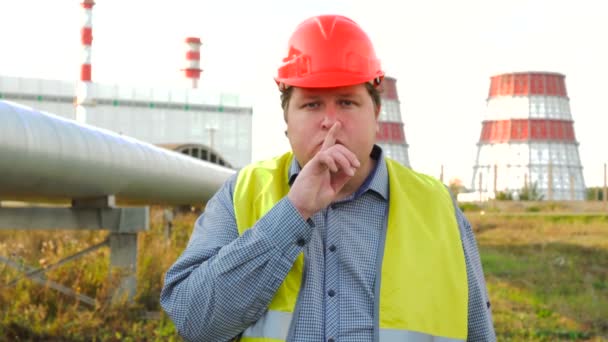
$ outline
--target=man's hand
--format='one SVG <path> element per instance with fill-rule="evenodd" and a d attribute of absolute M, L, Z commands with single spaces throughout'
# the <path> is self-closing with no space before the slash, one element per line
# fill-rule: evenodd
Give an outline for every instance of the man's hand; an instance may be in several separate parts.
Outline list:
<path fill-rule="evenodd" d="M 340 191 L 344 186 L 355 174 L 356 170 L 360 165 L 356 155 L 341 144 L 336 144 L 336 133 L 341 127 L 340 123 L 336 122 L 330 129 L 324 141 L 320 150 L 303 168 L 297 177 L 288 194 L 289 199 L 306 220 L 314 214 L 334 201 Z"/>

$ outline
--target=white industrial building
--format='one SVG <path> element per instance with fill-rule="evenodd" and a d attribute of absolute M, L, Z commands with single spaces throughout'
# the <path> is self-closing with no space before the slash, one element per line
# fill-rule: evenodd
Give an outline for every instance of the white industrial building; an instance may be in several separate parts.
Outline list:
<path fill-rule="evenodd" d="M 88 99 L 84 106 L 86 111 L 86 123 L 155 144 L 173 148 L 198 158 L 237 168 L 244 166 L 251 161 L 252 121 L 252 107 L 238 106 L 238 96 L 232 95 L 209 94 L 202 89 L 149 88 L 91 83 L 88 89 Z M 77 82 L 0 76 L 0 99 L 16 102 L 36 109 L 72 119 L 76 119 L 76 92 Z"/>

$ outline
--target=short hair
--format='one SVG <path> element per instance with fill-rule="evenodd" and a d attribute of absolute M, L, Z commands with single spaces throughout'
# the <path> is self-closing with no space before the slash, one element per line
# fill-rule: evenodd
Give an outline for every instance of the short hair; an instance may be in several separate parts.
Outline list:
<path fill-rule="evenodd" d="M 281 95 L 280 95 L 282 110 L 283 108 L 284 119 L 287 123 L 287 112 L 289 105 L 290 100 L 293 92 L 293 87 L 288 87 L 288 88 L 281 90 Z M 379 88 L 368 82 L 366 82 L 365 85 L 368 93 L 371 97 L 375 107 L 379 109 L 381 105 L 381 97 Z"/>

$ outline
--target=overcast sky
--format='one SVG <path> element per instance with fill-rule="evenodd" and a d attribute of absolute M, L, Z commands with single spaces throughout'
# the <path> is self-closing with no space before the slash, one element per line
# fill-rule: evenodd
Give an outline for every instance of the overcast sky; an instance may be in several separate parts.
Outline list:
<path fill-rule="evenodd" d="M 297 24 L 308 17 L 319 14 L 335 13 L 345 15 L 356 21 L 370 34 L 387 75 L 396 77 L 412 168 L 438 177 L 444 163 L 446 180 L 456 177 L 470 185 L 490 77 L 498 73 L 520 71 L 551 71 L 565 74 L 577 140 L 587 186 L 603 185 L 603 164 L 608 161 L 607 118 L 608 48 L 606 35 L 608 31 L 608 15 L 603 1 L 518 0 L 350 1 L 328 0 L 300 1 L 279 0 L 207 1 L 138 1 L 98 0 L 93 11 L 93 79 L 98 82 L 154 86 L 185 86 L 180 70 L 184 64 L 184 37 L 196 36 L 202 39 L 201 65 L 204 70 L 200 83 L 202 87 L 219 92 L 238 93 L 242 103 L 253 105 L 253 160 L 259 160 L 288 150 L 276 86 L 272 78 L 286 50 L 287 40 Z M 80 29 L 82 25 L 82 12 L 78 0 L 35 1 L 0 0 L 0 75 L 69 80 L 78 79 L 81 60 Z"/>

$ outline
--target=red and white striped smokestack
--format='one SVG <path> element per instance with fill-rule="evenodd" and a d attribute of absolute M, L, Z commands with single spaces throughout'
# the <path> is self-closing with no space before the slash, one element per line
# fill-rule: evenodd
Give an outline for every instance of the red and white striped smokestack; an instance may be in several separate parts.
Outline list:
<path fill-rule="evenodd" d="M 91 46 L 93 38 L 92 33 L 92 9 L 95 4 L 93 0 L 84 0 L 81 4 L 83 8 L 84 21 L 83 26 L 81 30 L 81 40 L 83 48 L 83 59 L 81 69 L 81 76 L 80 80 L 83 82 L 91 82 Z"/>
<path fill-rule="evenodd" d="M 184 68 L 186 78 L 191 79 L 193 88 L 197 88 L 198 80 L 199 80 L 202 69 L 200 69 L 200 47 L 202 44 L 200 38 L 194 37 L 188 37 L 185 41 L 187 46 L 186 57 L 186 68 Z"/>
<path fill-rule="evenodd" d="M 77 92 L 77 101 L 76 120 L 80 122 L 86 122 L 86 111 L 84 107 L 89 101 L 91 78 L 92 71 L 91 62 L 91 47 L 93 38 L 92 31 L 92 10 L 95 3 L 93 0 L 84 0 L 81 4 L 83 11 L 83 26 L 81 29 L 81 41 L 83 50 L 82 57 L 82 61 L 80 73 L 80 80 Z"/>

